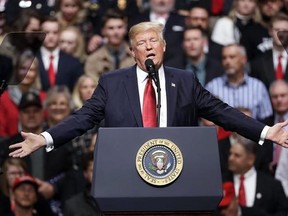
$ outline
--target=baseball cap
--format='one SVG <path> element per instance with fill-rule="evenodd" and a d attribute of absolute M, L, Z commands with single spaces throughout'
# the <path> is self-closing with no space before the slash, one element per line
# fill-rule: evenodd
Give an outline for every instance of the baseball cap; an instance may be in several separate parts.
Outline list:
<path fill-rule="evenodd" d="M 13 186 L 13 190 L 14 190 L 19 186 L 24 183 L 27 183 L 33 185 L 35 188 L 36 190 L 38 187 L 38 185 L 35 179 L 29 175 L 26 175 L 19 177 L 15 179 Z"/>
<path fill-rule="evenodd" d="M 34 92 L 28 92 L 23 94 L 19 104 L 19 108 L 20 110 L 30 106 L 36 106 L 42 108 L 42 103 L 40 98 L 38 94 Z"/>
<path fill-rule="evenodd" d="M 233 182 L 227 181 L 222 184 L 223 193 L 223 197 L 219 205 L 219 207 L 225 207 L 229 205 L 232 200 L 235 196 L 234 186 Z"/>

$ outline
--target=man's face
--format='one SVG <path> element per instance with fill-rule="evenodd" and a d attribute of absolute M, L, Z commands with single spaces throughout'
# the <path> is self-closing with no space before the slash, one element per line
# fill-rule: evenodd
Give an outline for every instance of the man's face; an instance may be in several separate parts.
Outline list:
<path fill-rule="evenodd" d="M 282 0 L 266 0 L 266 1 L 259 4 L 259 7 L 261 12 L 264 16 L 271 17 L 275 16 L 280 10 L 282 6 L 283 5 Z"/>
<path fill-rule="evenodd" d="M 34 131 L 34 130 L 39 128 L 42 127 L 44 120 L 44 116 L 42 108 L 35 106 L 30 106 L 20 110 L 19 115 L 19 119 L 22 126 L 23 130 L 28 131 Z"/>
<path fill-rule="evenodd" d="M 77 5 L 75 0 L 62 0 L 61 2 L 60 9 L 62 12 L 64 19 L 68 21 L 72 21 L 76 17 L 78 12 L 79 12 L 80 9 L 78 5 Z"/>
<path fill-rule="evenodd" d="M 203 54 L 204 56 L 204 46 L 206 42 L 206 40 L 207 39 L 203 38 L 201 31 L 196 29 L 191 29 L 193 30 L 187 30 L 184 32 L 184 36 L 183 45 L 186 55 L 190 58 L 199 59 Z"/>
<path fill-rule="evenodd" d="M 32 185 L 28 183 L 23 183 L 14 189 L 14 196 L 15 204 L 20 207 L 24 209 L 26 209 L 33 208 L 33 207 L 37 200 L 37 196 L 35 187 Z"/>
<path fill-rule="evenodd" d="M 125 36 L 127 33 L 127 25 L 125 21 L 121 19 L 109 19 L 106 23 L 102 31 L 103 36 L 104 36 L 107 38 L 108 42 L 109 45 L 114 46 L 119 46 L 124 40 Z"/>
<path fill-rule="evenodd" d="M 276 113 L 281 114 L 286 114 L 284 113 L 288 112 L 288 86 L 283 83 L 279 83 L 271 88 L 270 93 L 272 105 Z"/>
<path fill-rule="evenodd" d="M 273 45 L 278 48 L 282 48 L 282 44 L 280 40 L 279 41 L 278 32 L 281 31 L 286 31 L 287 33 L 288 29 L 288 22 L 283 20 L 284 21 L 277 21 L 273 22 L 272 26 L 271 27 L 270 33 L 273 39 Z"/>
<path fill-rule="evenodd" d="M 242 174 L 249 170 L 253 165 L 254 163 L 254 156 L 251 154 L 247 153 L 242 145 L 236 143 L 231 146 L 228 161 L 228 169 L 231 171 L 236 174 Z"/>
<path fill-rule="evenodd" d="M 26 32 L 39 31 L 40 31 L 40 20 L 36 19 L 38 18 L 31 17 L 29 23 L 25 29 Z"/>
<path fill-rule="evenodd" d="M 199 27 L 203 29 L 204 30 L 208 30 L 209 26 L 209 16 L 206 10 L 201 8 L 196 8 L 198 7 L 191 9 L 189 14 L 188 21 L 188 25 L 190 26 Z"/>
<path fill-rule="evenodd" d="M 59 43 L 60 49 L 69 54 L 73 55 L 76 50 L 77 46 L 77 34 L 75 32 L 71 31 L 67 30 L 69 31 L 63 31 L 60 35 Z"/>
<path fill-rule="evenodd" d="M 253 14 L 257 6 L 256 1 L 254 0 L 237 0 L 237 11 L 242 15 L 249 15 Z"/>
<path fill-rule="evenodd" d="M 246 64 L 246 59 L 244 55 L 242 55 L 239 49 L 239 47 L 235 46 L 227 46 L 229 47 L 224 47 L 222 53 L 222 63 L 227 75 L 234 75 L 243 72 L 244 66 L 245 62 Z"/>
<path fill-rule="evenodd" d="M 43 46 L 49 50 L 53 50 L 58 46 L 59 38 L 59 24 L 56 22 L 47 21 L 43 23 L 41 27 L 42 31 L 44 31 L 46 34 L 45 41 L 44 39 Z"/>
<path fill-rule="evenodd" d="M 152 11 L 156 13 L 162 14 L 163 13 L 169 13 L 174 7 L 175 0 L 150 0 L 150 6 Z"/>
<path fill-rule="evenodd" d="M 162 40 L 160 36 L 157 32 L 152 30 L 147 31 L 136 34 L 134 39 L 132 40 L 131 49 L 131 53 L 139 67 L 143 70 L 146 71 L 145 62 L 147 58 L 148 58 L 152 59 L 157 69 L 162 65 L 164 53 L 166 48 L 165 41 Z"/>

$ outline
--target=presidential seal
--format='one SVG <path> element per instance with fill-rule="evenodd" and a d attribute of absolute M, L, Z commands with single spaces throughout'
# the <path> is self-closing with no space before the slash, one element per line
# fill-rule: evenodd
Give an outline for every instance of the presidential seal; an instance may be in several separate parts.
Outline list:
<path fill-rule="evenodd" d="M 183 167 L 183 159 L 182 154 L 180 150 L 177 145 L 169 140 L 165 139 L 151 139 L 143 144 L 138 151 L 136 157 L 136 168 L 139 174 L 143 180 L 150 184 L 159 186 L 163 186 L 171 183 L 177 179 L 181 172 Z"/>

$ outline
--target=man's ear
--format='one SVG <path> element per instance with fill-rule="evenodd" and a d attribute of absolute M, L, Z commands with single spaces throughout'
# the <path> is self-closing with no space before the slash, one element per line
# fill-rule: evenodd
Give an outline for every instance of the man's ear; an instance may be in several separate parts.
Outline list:
<path fill-rule="evenodd" d="M 164 53 L 166 50 L 166 41 L 164 39 L 163 44 L 164 42 L 163 51 Z"/>
<path fill-rule="evenodd" d="M 129 50 L 130 48 L 130 52 L 133 58 L 134 57 L 135 59 L 135 53 L 132 47 L 130 45 Z"/>

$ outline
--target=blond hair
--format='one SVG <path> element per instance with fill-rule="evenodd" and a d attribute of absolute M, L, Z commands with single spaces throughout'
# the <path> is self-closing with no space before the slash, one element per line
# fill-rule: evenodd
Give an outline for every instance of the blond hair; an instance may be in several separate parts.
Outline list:
<path fill-rule="evenodd" d="M 88 74 L 83 74 L 85 75 L 81 75 L 78 80 L 73 90 L 72 97 L 74 104 L 76 107 L 76 109 L 78 109 L 82 107 L 84 103 L 82 99 L 81 100 L 80 91 L 80 87 L 86 79 L 90 79 L 94 81 L 96 87 L 97 83 L 97 81 L 94 76 L 92 76 Z"/>
<path fill-rule="evenodd" d="M 73 52 L 73 56 L 80 60 L 82 62 L 84 62 L 86 58 L 85 44 L 83 35 L 82 34 L 79 28 L 75 26 L 68 26 L 61 30 L 60 34 L 61 34 L 66 31 L 71 32 L 75 34 L 76 34 L 76 49 L 74 53 Z"/>
<path fill-rule="evenodd" d="M 162 23 L 154 22 L 142 22 L 140 23 L 135 25 L 131 27 L 128 34 L 129 38 L 130 46 L 131 48 L 133 46 L 135 41 L 134 41 L 137 34 L 150 30 L 152 30 L 156 32 L 159 36 L 161 41 L 165 44 L 166 43 L 164 39 L 164 25 L 160 24 Z"/>
<path fill-rule="evenodd" d="M 256 23 L 258 23 L 262 24 L 263 21 L 262 18 L 260 10 L 257 4 L 258 0 L 254 0 L 256 5 L 253 15 L 252 13 L 251 16 L 252 20 Z M 237 10 L 236 12 L 237 5 L 237 1 L 240 1 L 238 0 L 234 0 L 232 8 L 229 13 L 228 16 L 234 21 L 236 21 L 236 16 Z"/>

